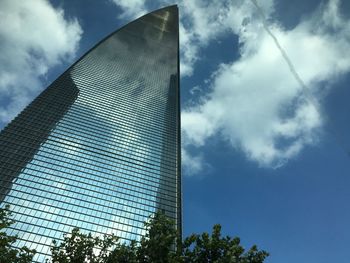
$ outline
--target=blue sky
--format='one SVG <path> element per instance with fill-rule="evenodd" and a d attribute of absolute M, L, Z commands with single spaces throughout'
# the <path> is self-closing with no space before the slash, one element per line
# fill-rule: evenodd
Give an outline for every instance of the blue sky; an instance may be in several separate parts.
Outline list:
<path fill-rule="evenodd" d="M 225 234 L 240 236 L 245 247 L 254 244 L 272 253 L 267 262 L 275 263 L 288 262 L 348 263 L 347 251 L 350 241 L 350 211 L 348 203 L 350 196 L 350 130 L 349 119 L 350 43 L 350 3 L 343 1 L 301 1 L 257 1 L 267 21 L 264 21 L 253 1 L 174 1 L 161 0 L 49 1 L 40 0 L 16 1 L 2 0 L 0 6 L 0 128 L 5 125 L 44 88 L 56 78 L 72 63 L 106 35 L 135 18 L 149 11 L 174 3 L 179 4 L 180 13 L 181 85 L 183 149 L 183 202 L 184 236 L 194 232 L 210 231 L 213 224 L 221 223 Z M 285 58 L 267 30 L 271 32 L 285 53 Z"/>

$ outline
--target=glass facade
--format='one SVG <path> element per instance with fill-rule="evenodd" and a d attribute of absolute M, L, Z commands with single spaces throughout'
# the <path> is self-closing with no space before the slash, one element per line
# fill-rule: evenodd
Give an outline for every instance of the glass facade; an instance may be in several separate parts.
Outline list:
<path fill-rule="evenodd" d="M 24 245 L 37 250 L 36 261 L 43 262 L 49 251 L 52 239 L 62 239 L 64 233 L 70 232 L 73 227 L 78 227 L 83 231 L 98 234 L 113 233 L 125 240 L 139 240 L 144 231 L 143 223 L 154 211 L 161 210 L 176 221 L 177 227 L 181 231 L 180 127 L 179 104 L 178 23 L 178 11 L 176 6 L 170 6 L 148 14 L 132 22 L 105 38 L 66 71 L 16 117 L 0 134 L 0 205 L 10 204 L 16 223 L 7 231 L 11 234 L 17 234 L 19 238 L 18 246 Z"/>

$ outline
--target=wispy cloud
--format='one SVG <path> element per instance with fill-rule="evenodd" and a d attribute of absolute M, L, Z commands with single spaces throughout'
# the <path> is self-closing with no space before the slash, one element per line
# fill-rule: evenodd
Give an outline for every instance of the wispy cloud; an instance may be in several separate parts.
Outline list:
<path fill-rule="evenodd" d="M 208 168 L 208 165 L 204 163 L 203 156 L 199 155 L 195 156 L 189 153 L 186 147 L 183 147 L 182 152 L 182 167 L 186 174 L 187 175 L 196 175 Z"/>
<path fill-rule="evenodd" d="M 315 68 L 313 62 L 315 53 L 310 51 L 310 44 L 322 51 L 333 50 L 324 36 L 320 34 L 315 34 L 310 21 L 305 21 L 291 31 L 285 31 L 276 24 L 271 24 L 271 31 L 267 24 L 267 20 L 274 12 L 273 1 L 265 1 L 259 7 L 255 1 L 212 1 L 208 2 L 195 0 L 186 3 L 178 1 L 181 16 L 180 27 L 181 70 L 182 76 L 189 76 L 193 74 L 195 65 L 200 59 L 197 52 L 214 39 L 219 39 L 223 33 L 232 33 L 238 35 L 240 44 L 240 59 L 227 64 L 221 64 L 213 74 L 208 83 L 212 90 L 200 98 L 198 103 L 183 110 L 182 115 L 183 139 L 183 162 L 185 169 L 191 173 L 196 173 L 203 169 L 203 158 L 198 156 L 191 156 L 186 149 L 189 145 L 197 147 L 204 146 L 210 137 L 219 135 L 225 140 L 229 141 L 233 147 L 244 152 L 248 158 L 257 162 L 260 166 L 275 167 L 283 165 L 287 160 L 297 155 L 305 145 L 315 142 L 317 129 L 322 125 L 322 120 L 317 110 L 302 96 L 301 87 L 318 88 L 316 83 L 319 78 L 326 79 L 319 70 Z M 306 85 L 301 79 L 282 46 L 291 51 L 292 55 L 306 80 Z M 338 15 L 333 0 L 333 9 L 329 6 L 321 12 L 332 9 L 332 22 Z M 331 54 L 327 58 L 332 60 L 333 65 L 338 58 Z M 329 63 L 324 70 L 329 71 L 332 67 Z M 263 14 L 263 19 L 258 19 L 259 15 Z M 322 66 L 328 61 L 321 61 Z M 282 44 L 278 42 L 277 38 L 282 40 Z M 146 1 L 141 4 L 147 6 Z M 130 10 L 125 10 L 126 15 Z"/>
<path fill-rule="evenodd" d="M 200 1 L 202 0 L 193 0 L 189 1 L 177 1 L 180 11 L 180 50 L 181 54 L 180 67 L 182 77 L 191 76 L 193 73 L 195 65 L 200 58 L 199 51 L 202 48 L 208 45 L 211 40 L 224 33 L 228 28 L 226 22 L 227 18 L 230 14 L 230 8 L 228 8 L 230 1 L 224 0 Z M 120 1 L 112 0 L 118 7 L 122 9 L 122 14 L 118 17 L 125 19 L 133 19 L 157 7 L 159 8 L 171 4 L 176 4 L 172 1 L 166 0 L 160 0 L 150 1 L 144 0 L 126 1 Z M 239 1 L 239 4 L 244 1 Z"/>
<path fill-rule="evenodd" d="M 30 0 L 21 2 L 8 0 L 4 0 L 0 2 L 0 51 L 0 96 L 2 99 L 2 105 L 0 108 L 0 122 L 6 123 L 10 120 L 41 90 L 42 86 L 40 78 L 44 76 L 50 68 L 64 61 L 71 60 L 75 55 L 82 34 L 82 30 L 76 19 L 66 20 L 62 9 L 55 9 L 47 0 Z"/>
<path fill-rule="evenodd" d="M 317 93 L 321 83 L 335 81 L 340 74 L 347 73 L 350 69 L 349 49 L 350 23 L 339 12 L 340 0 L 331 0 L 325 4 L 291 30 L 285 30 L 278 21 L 274 22 L 274 1 L 261 1 L 258 6 L 256 1 L 178 1 L 181 16 L 180 29 L 181 73 L 183 77 L 193 75 L 196 64 L 200 61 L 199 51 L 213 41 L 228 33 L 239 35 L 240 59 L 226 64 L 220 64 L 206 85 L 210 86 L 210 91 L 199 98 L 197 104 L 189 106 L 182 111 L 183 143 L 184 147 L 183 158 L 184 167 L 192 173 L 199 172 L 203 167 L 204 157 L 191 156 L 187 150 L 188 146 L 200 148 L 213 136 L 219 136 L 230 143 L 232 147 L 243 152 L 247 158 L 265 167 L 279 167 L 298 155 L 305 146 L 316 143 L 324 121 L 320 113 Z M 158 1 L 160 5 L 166 5 L 168 1 Z M 145 7 L 148 2 L 143 1 Z"/>
<path fill-rule="evenodd" d="M 350 22 L 344 19 L 339 12 L 339 1 L 331 1 L 326 5 L 322 6 L 310 17 L 288 32 L 277 24 L 271 23 L 269 27 L 270 33 L 265 30 L 263 22 L 255 16 L 256 8 L 252 3 L 246 3 L 239 8 L 237 13 L 246 15 L 241 17 L 241 24 L 233 22 L 233 30 L 239 37 L 241 45 L 240 53 L 240 59 L 227 64 L 221 64 L 210 81 L 211 90 L 201 102 L 184 110 L 182 120 L 186 143 L 199 146 L 203 146 L 210 137 L 219 135 L 236 149 L 240 149 L 250 159 L 265 167 L 278 167 L 297 156 L 306 145 L 315 143 L 318 139 L 318 134 L 324 120 L 316 108 L 315 103 L 306 98 L 304 91 L 316 94 L 322 82 L 332 81 L 342 74 L 350 71 L 350 58 L 347 51 L 350 47 L 348 40 L 350 36 Z M 275 46 L 278 38 L 279 46 Z M 295 67 L 301 75 L 297 75 Z M 311 98 L 317 99 L 317 94 Z M 286 57 L 289 64 L 285 63 Z"/>
<path fill-rule="evenodd" d="M 147 9 L 146 7 L 145 0 L 111 0 L 112 2 L 121 8 L 123 12 L 119 15 L 119 18 L 124 19 L 131 19 L 136 18 L 147 13 Z"/>
<path fill-rule="evenodd" d="M 295 157 L 308 145 L 315 143 L 318 139 L 318 133 L 324 121 L 318 110 L 305 97 L 303 89 L 312 94 L 317 104 L 317 95 L 322 83 L 334 81 L 341 75 L 350 72 L 350 56 L 348 52 L 350 48 L 350 22 L 339 13 L 339 0 L 331 0 L 290 30 L 286 30 L 273 18 L 274 4 L 273 0 L 259 1 L 259 5 L 266 17 L 265 25 L 259 16 L 259 12 L 251 1 L 228 1 L 222 0 L 204 1 L 195 0 L 191 1 L 178 1 L 181 19 L 180 28 L 181 76 L 190 76 L 195 73 L 196 64 L 200 62 L 199 52 L 214 40 L 219 40 L 225 34 L 236 34 L 239 38 L 239 59 L 218 66 L 204 86 L 208 93 L 201 92 L 197 103 L 184 109 L 182 113 L 184 156 L 183 161 L 186 168 L 196 174 L 203 168 L 204 156 L 191 156 L 187 150 L 189 146 L 200 150 L 213 136 L 220 137 L 231 144 L 234 149 L 242 152 L 249 159 L 261 166 L 270 167 L 278 167 Z M 0 53 L 0 96 L 7 104 L 0 109 L 0 121 L 7 121 L 23 107 L 41 87 L 40 78 L 46 74 L 49 68 L 74 56 L 83 30 L 77 21 L 65 19 L 63 10 L 53 8 L 47 0 L 27 0 L 20 4 L 16 1 L 4 0 L 0 3 L 0 38 L 4 40 L 0 44 L 1 50 L 7 50 Z M 135 17 L 152 9 L 157 5 L 161 7 L 171 3 L 167 0 L 150 1 L 136 0 L 134 1 L 114 1 L 123 11 L 121 18 Z M 282 49 L 304 85 L 297 81 L 281 52 Z"/>

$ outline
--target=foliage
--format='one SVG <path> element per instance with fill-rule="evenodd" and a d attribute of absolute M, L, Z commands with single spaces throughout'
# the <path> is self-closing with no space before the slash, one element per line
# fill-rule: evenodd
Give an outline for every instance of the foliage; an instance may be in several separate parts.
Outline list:
<path fill-rule="evenodd" d="M 145 236 L 141 238 L 140 246 L 137 249 L 138 262 L 143 263 L 155 263 L 174 262 L 178 262 L 179 253 L 179 248 L 176 249 L 180 244 L 177 243 L 181 240 L 177 237 L 179 236 L 174 226 L 174 222 L 162 213 L 157 213 L 149 220 L 151 221 L 145 223 L 146 231 Z"/>
<path fill-rule="evenodd" d="M 174 227 L 174 222 L 161 213 L 156 213 L 149 221 L 145 223 L 146 233 L 138 244 L 134 241 L 127 244 L 120 244 L 115 236 L 94 237 L 80 233 L 79 229 L 75 228 L 70 235 L 65 235 L 63 242 L 59 246 L 55 241 L 52 250 L 52 262 L 57 263 L 82 263 L 86 262 L 95 263 L 113 263 L 117 262 L 124 263 L 207 263 L 263 263 L 268 254 L 266 251 L 259 251 L 255 245 L 246 252 L 240 244 L 240 238 L 221 237 L 221 225 L 214 225 L 212 234 L 204 233 L 200 235 L 194 234 L 185 239 L 181 245 L 178 233 Z"/>
<path fill-rule="evenodd" d="M 54 240 L 52 249 L 51 247 L 52 259 L 46 262 L 63 263 L 82 263 L 86 262 L 95 263 L 113 263 L 117 262 L 124 263 L 148 263 L 175 262 L 174 242 L 177 237 L 177 233 L 171 220 L 161 213 L 157 213 L 149 221 L 145 223 L 146 235 L 142 237 L 138 246 L 135 240 L 127 244 L 122 244 L 118 242 L 118 238 L 113 235 L 100 237 L 94 237 L 90 234 L 87 235 L 80 232 L 78 228 L 74 228 L 70 234 L 64 236 L 63 242 L 59 245 Z"/>
<path fill-rule="evenodd" d="M 145 263 L 239 263 L 263 263 L 268 255 L 267 251 L 259 251 L 257 247 L 253 245 L 247 252 L 240 244 L 240 239 L 236 237 L 232 238 L 228 236 L 221 237 L 221 225 L 214 225 L 212 233 L 194 234 L 188 237 L 181 244 L 179 236 L 174 226 L 174 222 L 162 213 L 156 213 L 149 221 L 145 223 L 146 232 L 145 236 L 141 238 L 140 242 L 132 241 L 128 243 L 120 243 L 118 237 L 111 235 L 105 235 L 102 237 L 94 237 L 90 234 L 82 234 L 78 228 L 74 228 L 70 234 L 66 234 L 63 241 L 59 244 L 55 240 L 51 249 L 52 257 L 46 262 L 59 263 Z M 14 222 L 11 218 L 11 212 L 8 205 L 0 211 L 0 263 L 27 263 L 31 262 L 36 250 L 30 250 L 26 247 L 16 249 L 12 246 L 17 241 L 17 236 L 10 236 L 1 230 L 10 226 Z"/>
<path fill-rule="evenodd" d="M 240 240 L 238 237 L 232 238 L 228 236 L 224 237 L 221 237 L 221 226 L 217 224 L 213 226 L 213 231 L 211 237 L 207 232 L 200 235 L 196 234 L 193 234 L 184 240 L 182 253 L 184 262 L 198 262 L 233 263 L 262 263 L 269 254 L 265 251 L 259 251 L 256 246 L 251 247 L 246 253 L 244 249 L 240 244 Z"/>
<path fill-rule="evenodd" d="M 53 241 L 53 245 L 51 249 L 52 257 L 51 261 L 57 263 L 55 262 L 64 263 L 81 263 L 85 262 L 96 263 L 104 263 L 109 256 L 109 250 L 119 239 L 113 235 L 106 235 L 102 238 L 98 237 L 92 237 L 91 233 L 87 234 L 87 235 L 80 232 L 78 228 L 74 228 L 70 234 L 65 234 L 63 242 L 58 245 L 56 241 Z M 49 260 L 46 262 L 50 262 Z"/>
<path fill-rule="evenodd" d="M 32 259 L 35 253 L 35 250 L 31 250 L 26 247 L 18 248 L 13 248 L 13 244 L 17 241 L 17 236 L 10 236 L 2 230 L 7 228 L 15 222 L 11 218 L 12 213 L 11 213 L 9 204 L 4 207 L 6 208 L 0 208 L 0 263 L 27 263 L 32 262 Z"/>

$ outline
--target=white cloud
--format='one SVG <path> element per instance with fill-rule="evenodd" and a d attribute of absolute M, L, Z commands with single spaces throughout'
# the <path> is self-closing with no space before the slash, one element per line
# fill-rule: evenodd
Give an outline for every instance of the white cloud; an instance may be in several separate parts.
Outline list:
<path fill-rule="evenodd" d="M 198 174 L 204 170 L 204 161 L 202 155 L 194 156 L 188 153 L 187 149 L 184 147 L 182 150 L 182 168 L 186 175 L 193 175 Z"/>
<path fill-rule="evenodd" d="M 271 29 L 289 56 L 299 74 L 305 83 L 308 90 L 304 90 L 295 79 L 272 39 L 264 30 L 261 22 L 256 15 L 256 9 L 248 2 L 235 10 L 241 20 L 229 16 L 227 21 L 231 21 L 232 31 L 238 34 L 241 45 L 241 58 L 237 61 L 221 65 L 211 79 L 211 91 L 198 105 L 190 107 L 183 111 L 182 120 L 185 144 L 201 146 L 212 136 L 219 134 L 235 148 L 243 151 L 248 158 L 265 167 L 279 167 L 292 158 L 297 156 L 304 147 L 317 141 L 317 134 L 323 121 L 318 108 L 317 97 L 313 97 L 312 101 L 308 100 L 306 94 L 310 93 L 317 94 L 321 82 L 332 81 L 342 74 L 350 71 L 350 57 L 349 53 L 350 23 L 338 13 L 339 1 L 331 1 L 312 16 L 305 20 L 292 30 L 286 31 L 280 26 L 276 24 L 271 24 Z M 267 4 L 263 9 L 273 11 L 273 6 Z"/>
<path fill-rule="evenodd" d="M 308 90 L 303 90 L 291 73 L 274 42 L 264 29 L 254 4 L 250 1 L 224 1 L 220 0 L 206 1 L 193 0 L 193 1 L 178 1 L 180 12 L 180 32 L 181 72 L 182 76 L 191 76 L 194 72 L 194 68 L 200 57 L 199 52 L 213 40 L 219 40 L 224 33 L 238 34 L 240 46 L 240 58 L 236 61 L 220 65 L 210 79 L 209 83 L 211 91 L 200 98 L 197 105 L 188 107 L 183 111 L 182 118 L 184 145 L 183 163 L 186 169 L 197 172 L 203 169 L 203 158 L 200 156 L 192 157 L 186 149 L 188 145 L 203 147 L 211 136 L 219 135 L 230 143 L 235 149 L 239 149 L 245 153 L 248 159 L 255 161 L 262 166 L 273 167 L 281 166 L 288 160 L 297 156 L 304 147 L 317 141 L 317 134 L 323 122 L 316 96 L 311 102 L 305 94 L 317 94 L 320 82 L 333 81 L 341 74 L 347 73 L 350 67 L 348 55 L 350 31 L 349 22 L 339 14 L 339 0 L 331 0 L 289 32 L 273 20 L 274 0 L 259 1 L 273 32 L 287 53 L 304 82 Z M 148 12 L 151 3 L 144 0 L 126 1 L 111 0 L 123 10 L 120 18 L 134 18 Z M 169 4 L 169 0 L 158 0 L 159 7 Z M 9 74 L 3 81 L 12 81 Z"/>
<path fill-rule="evenodd" d="M 123 13 L 118 17 L 124 19 L 126 18 L 128 19 L 132 18 L 136 18 L 147 13 L 147 10 L 145 4 L 145 0 L 110 0 L 113 2 L 122 9 Z"/>
<path fill-rule="evenodd" d="M 45 76 L 50 68 L 64 61 L 70 61 L 75 55 L 82 32 L 82 30 L 77 20 L 66 20 L 62 9 L 54 9 L 49 2 L 45 0 L 36 0 L 18 1 L 4 0 L 0 2 L 0 40 L 0 96 L 3 100 L 3 106 L 0 107 L 0 122 L 7 122 L 13 118 L 42 88 L 40 78 Z"/>
<path fill-rule="evenodd" d="M 180 68 L 182 77 L 192 75 L 196 64 L 201 58 L 198 51 L 206 46 L 215 39 L 219 39 L 224 34 L 232 31 L 237 34 L 242 30 L 242 24 L 249 15 L 255 15 L 255 12 L 250 1 L 236 0 L 238 1 L 216 0 L 208 1 L 196 0 L 191 1 L 178 1 L 180 12 L 180 40 L 181 62 Z M 271 0 L 263 1 L 262 9 L 269 14 L 273 12 L 273 5 Z"/>
<path fill-rule="evenodd" d="M 191 76 L 193 73 L 195 64 L 200 60 L 199 50 L 207 45 L 212 40 L 224 33 L 228 28 L 225 22 L 227 20 L 230 10 L 228 1 L 223 1 L 215 0 L 206 2 L 198 0 L 194 0 L 192 1 L 179 1 L 180 19 L 180 44 L 181 60 L 180 68 L 182 77 L 187 76 Z"/>
<path fill-rule="evenodd" d="M 198 0 L 184 1 L 180 0 L 175 2 L 179 5 L 180 23 L 180 52 L 181 54 L 180 65 L 181 77 L 193 75 L 194 66 L 200 58 L 199 53 L 200 48 L 207 46 L 209 42 L 229 29 L 230 27 L 227 23 L 227 21 L 234 12 L 235 7 L 243 5 L 244 1 L 236 1 L 234 6 L 230 6 L 231 1 L 225 0 L 220 0 L 204 1 Z M 111 0 L 121 8 L 123 12 L 120 16 L 120 18 L 124 18 L 133 19 L 148 12 L 149 10 L 148 6 L 150 1 L 142 0 L 127 1 Z M 152 1 L 160 7 L 176 3 L 166 0 Z M 234 18 L 238 15 L 235 13 Z"/>
<path fill-rule="evenodd" d="M 193 66 L 198 59 L 198 53 L 199 49 L 196 44 L 192 43 L 194 42 L 194 36 L 192 32 L 188 29 L 185 28 L 182 22 L 181 21 L 179 26 L 180 44 L 180 52 L 181 56 L 180 61 L 180 68 L 181 76 L 191 76 L 193 73 Z"/>
<path fill-rule="evenodd" d="M 249 15 L 256 15 L 251 2 L 242 0 L 230 1 L 232 0 L 212 0 L 208 1 L 198 0 L 185 1 L 181 0 L 174 1 L 166 0 L 146 1 L 148 0 L 111 0 L 122 9 L 122 13 L 119 17 L 125 19 L 134 19 L 150 11 L 150 2 L 154 6 L 162 7 L 173 4 L 177 4 L 179 8 L 180 22 L 180 69 L 182 77 L 191 76 L 193 73 L 195 65 L 201 58 L 199 54 L 200 49 L 205 47 L 214 39 L 216 39 L 229 30 L 233 30 L 236 34 L 242 29 L 241 25 L 245 18 L 249 18 Z M 273 0 L 265 0 L 261 5 L 263 10 L 269 14 L 273 12 Z"/>

